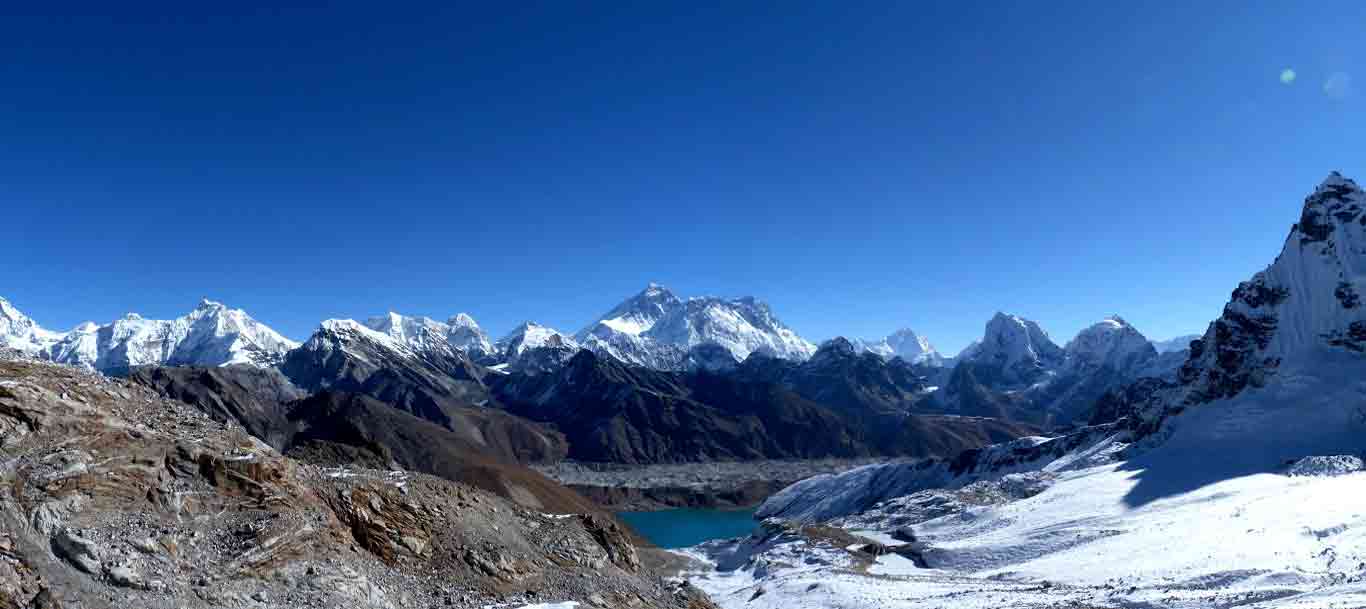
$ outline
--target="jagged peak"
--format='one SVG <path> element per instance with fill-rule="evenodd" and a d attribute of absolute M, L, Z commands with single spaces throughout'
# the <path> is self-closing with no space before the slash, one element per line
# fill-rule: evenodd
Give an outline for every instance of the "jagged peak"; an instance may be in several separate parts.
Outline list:
<path fill-rule="evenodd" d="M 345 318 L 332 318 L 323 320 L 320 324 L 319 329 L 324 331 L 337 332 L 342 332 L 361 329 L 366 330 L 370 330 L 362 324 L 353 319 Z"/>
<path fill-rule="evenodd" d="M 1322 181 L 1316 189 L 1317 192 L 1327 189 L 1342 188 L 1348 188 L 1354 190 L 1361 190 L 1354 180 L 1344 176 L 1339 170 L 1333 170 Z"/>
<path fill-rule="evenodd" d="M 651 281 L 647 285 L 639 294 L 642 296 L 649 296 L 654 297 L 667 295 L 672 297 L 674 294 L 669 288 L 659 283 Z"/>
<path fill-rule="evenodd" d="M 468 315 L 467 313 L 461 312 L 449 318 L 447 322 L 449 326 L 462 328 L 479 329 L 479 326 L 472 316 Z"/>
<path fill-rule="evenodd" d="M 0 315 L 1 315 L 11 318 L 28 318 L 24 314 L 3 297 L 0 297 Z"/>
<path fill-rule="evenodd" d="M 228 309 L 225 305 L 220 302 L 211 300 L 205 297 L 201 299 L 195 309 L 197 311 L 215 311 Z"/>
<path fill-rule="evenodd" d="M 526 320 L 515 326 L 513 330 L 509 334 L 509 336 L 523 333 L 529 330 L 540 329 L 544 328 L 549 329 L 548 327 L 531 320 Z"/>
<path fill-rule="evenodd" d="M 842 354 L 853 355 L 856 351 L 854 344 L 848 339 L 842 336 L 837 336 L 822 343 L 818 349 L 817 354 L 822 352 L 831 353 L 838 353 Z"/>

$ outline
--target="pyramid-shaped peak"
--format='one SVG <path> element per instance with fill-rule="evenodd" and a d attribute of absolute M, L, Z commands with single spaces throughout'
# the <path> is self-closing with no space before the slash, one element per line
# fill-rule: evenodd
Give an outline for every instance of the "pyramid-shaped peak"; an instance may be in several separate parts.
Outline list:
<path fill-rule="evenodd" d="M 458 327 L 475 329 L 479 328 L 479 326 L 472 316 L 468 315 L 467 313 L 462 312 L 450 317 L 447 323 L 453 327 Z"/>

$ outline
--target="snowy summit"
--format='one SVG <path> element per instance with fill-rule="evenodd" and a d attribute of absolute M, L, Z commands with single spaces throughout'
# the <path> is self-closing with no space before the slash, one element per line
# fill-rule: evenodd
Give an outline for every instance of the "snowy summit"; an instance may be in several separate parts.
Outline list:
<path fill-rule="evenodd" d="M 804 360 L 815 352 L 816 346 L 802 338 L 776 318 L 767 304 L 752 297 L 729 299 L 696 296 L 683 301 L 665 287 L 651 283 L 644 290 L 619 304 L 575 335 L 576 340 L 586 348 L 622 361 L 659 369 L 680 369 L 686 366 L 689 351 L 701 345 L 717 345 L 727 350 L 736 361 L 742 361 L 755 352 L 791 360 Z"/>

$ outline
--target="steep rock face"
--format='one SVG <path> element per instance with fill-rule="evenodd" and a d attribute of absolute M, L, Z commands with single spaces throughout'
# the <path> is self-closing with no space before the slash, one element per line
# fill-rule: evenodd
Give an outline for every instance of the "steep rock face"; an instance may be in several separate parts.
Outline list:
<path fill-rule="evenodd" d="M 854 457 L 868 454 L 868 448 L 855 440 L 835 414 L 769 385 L 737 385 L 719 377 L 710 377 L 692 388 L 681 375 L 626 364 L 588 351 L 581 351 L 562 369 L 552 374 L 507 376 L 492 380 L 499 398 L 519 415 L 554 424 L 570 441 L 570 458 L 586 461 L 633 463 L 653 463 L 774 458 Z"/>
<path fill-rule="evenodd" d="M 752 353 L 763 352 L 782 358 L 801 360 L 811 355 L 816 349 L 776 318 L 767 304 L 750 297 L 729 300 L 711 297 L 680 299 L 662 285 L 650 284 L 645 290 L 621 303 L 575 335 L 584 347 L 629 363 L 665 370 L 685 369 L 689 350 L 702 344 L 715 344 L 729 351 L 736 361 L 742 361 Z"/>
<path fill-rule="evenodd" d="M 432 348 L 420 353 L 386 334 L 381 334 L 351 320 L 327 320 L 301 347 L 289 352 L 280 370 L 300 387 L 310 392 L 328 389 L 368 395 L 450 428 L 451 416 L 445 410 L 453 407 L 488 404 L 489 396 L 483 381 L 483 371 L 460 352 L 446 345 L 431 344 Z"/>
<path fill-rule="evenodd" d="M 42 350 L 41 356 L 55 362 L 76 365 L 108 373 L 121 374 L 136 366 L 163 365 L 219 366 L 237 364 L 268 366 L 279 364 L 285 353 L 298 345 L 238 309 L 231 309 L 220 303 L 204 300 L 190 314 L 171 320 L 150 320 L 133 313 L 106 325 L 82 324 Z"/>
<path fill-rule="evenodd" d="M 141 367 L 133 369 L 129 375 L 130 381 L 152 389 L 162 396 L 193 405 L 217 422 L 231 421 L 243 427 L 247 432 L 279 450 L 283 450 L 292 434 L 292 426 L 287 417 L 287 404 L 307 395 L 277 370 L 240 365 L 213 368 L 193 367 Z"/>
<path fill-rule="evenodd" d="M 779 383 L 806 399 L 829 407 L 848 417 L 870 421 L 875 417 L 904 416 L 912 412 L 915 404 L 924 397 L 927 389 L 926 379 L 911 365 L 899 357 L 888 361 L 872 353 L 860 350 L 845 338 L 835 338 L 823 344 L 808 360 L 798 363 L 776 358 L 752 357 L 742 365 L 737 374 L 742 378 Z"/>
<path fill-rule="evenodd" d="M 693 590 L 667 585 L 645 567 L 620 527 L 588 505 L 525 507 L 470 486 L 416 473 L 350 467 L 322 468 L 286 457 L 237 430 L 228 429 L 182 403 L 161 399 L 140 386 L 49 364 L 0 361 L 0 440 L 8 465 L 0 474 L 0 536 L 5 560 L 0 564 L 0 607 L 368 607 L 379 609 L 454 607 L 468 609 L 503 604 L 533 589 L 546 600 L 677 609 L 714 607 Z M 548 516 L 562 509 L 587 515 Z"/>
<path fill-rule="evenodd" d="M 1083 330 L 1065 347 L 1066 359 L 1054 377 L 1042 385 L 1026 393 L 1026 398 L 1039 404 L 1048 423 L 1069 424 L 1084 418 L 1099 399 L 1109 391 L 1123 387 L 1145 375 L 1161 373 L 1158 353 L 1146 337 L 1116 314 Z"/>
<path fill-rule="evenodd" d="M 1210 326 L 1200 341 L 1192 344 L 1190 358 L 1180 371 L 1181 383 L 1189 388 L 1188 401 L 1199 402 L 1234 396 L 1250 385 L 1261 385 L 1286 359 L 1308 359 L 1329 349 L 1358 353 L 1366 351 L 1366 311 L 1359 298 L 1366 289 L 1366 196 L 1355 182 L 1334 172 L 1305 201 L 1299 222 L 1292 228 L 1280 254 L 1270 266 L 1236 288 L 1222 314 Z"/>
<path fill-rule="evenodd" d="M 1023 426 L 966 417 L 926 417 L 909 413 L 909 395 L 921 384 L 918 376 L 891 366 L 873 354 L 855 354 L 847 342 L 828 358 L 818 356 L 802 364 L 754 354 L 737 370 L 683 374 L 634 366 L 587 351 L 580 352 L 562 369 L 552 374 L 503 376 L 490 380 L 497 397 L 517 414 L 552 424 L 569 438 L 571 459 L 587 461 L 654 463 L 729 460 L 853 457 L 876 454 L 899 455 L 949 454 L 1006 436 L 1013 437 L 1033 430 Z M 815 401 L 800 394 L 784 381 L 790 374 L 810 392 L 826 401 Z M 794 374 L 793 366 L 814 366 L 820 373 Z"/>
<path fill-rule="evenodd" d="M 737 369 L 741 364 L 728 349 L 716 344 L 706 343 L 695 346 L 688 350 L 684 365 L 685 370 L 692 371 L 700 371 L 714 373 L 729 373 Z"/>
<path fill-rule="evenodd" d="M 1042 380 L 1062 365 L 1066 357 L 1064 350 L 1055 344 L 1038 323 L 1021 317 L 998 312 L 987 324 L 982 341 L 959 356 L 959 362 L 968 361 L 976 365 L 979 377 L 985 382 L 1006 387 L 1024 387 Z"/>
<path fill-rule="evenodd" d="M 1017 393 L 999 391 L 978 379 L 977 367 L 974 363 L 965 361 L 954 366 L 945 384 L 929 397 L 923 407 L 933 411 L 970 416 L 981 416 L 1043 424 L 1045 419 L 1036 409 L 1030 408 L 1030 403 Z"/>
<path fill-rule="evenodd" d="M 494 345 L 494 351 L 504 370 L 534 374 L 552 372 L 561 367 L 580 350 L 579 344 L 573 339 L 552 328 L 528 321 L 520 325 Z"/>
<path fill-rule="evenodd" d="M 217 421 L 235 423 L 277 450 L 289 454 L 299 453 L 301 460 L 331 464 L 362 463 L 379 468 L 396 466 L 470 484 L 500 494 L 506 490 L 475 474 L 488 471 L 498 460 L 538 462 L 562 460 L 568 447 L 560 435 L 516 419 L 497 409 L 454 408 L 458 428 L 452 431 L 366 396 L 324 390 L 310 397 L 276 370 L 242 366 L 217 368 L 145 367 L 134 369 L 128 380 L 152 389 L 160 395 L 190 404 Z M 508 464 L 503 471 L 528 473 L 523 467 Z M 467 470 L 452 466 L 460 462 L 471 466 Z"/>
<path fill-rule="evenodd" d="M 492 344 L 487 335 L 471 316 L 464 313 L 460 313 L 447 320 L 446 325 L 447 329 L 446 338 L 448 343 L 464 352 L 477 361 L 481 361 L 495 355 Z"/>
<path fill-rule="evenodd" d="M 981 416 L 1003 417 L 1050 428 L 1083 422 L 1097 400 L 1108 392 L 1146 376 L 1173 378 L 1182 356 L 1178 351 L 1163 355 L 1134 327 L 1116 314 L 1084 329 L 1063 348 L 1057 350 L 1037 325 L 1017 317 L 998 314 L 988 325 L 988 332 L 982 343 L 969 349 L 955 366 L 941 389 L 925 407 L 940 411 Z"/>

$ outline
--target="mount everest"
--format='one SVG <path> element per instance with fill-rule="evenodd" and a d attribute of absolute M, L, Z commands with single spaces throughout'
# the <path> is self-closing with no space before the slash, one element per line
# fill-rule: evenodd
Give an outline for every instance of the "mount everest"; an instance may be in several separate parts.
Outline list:
<path fill-rule="evenodd" d="M 572 336 L 528 320 L 495 342 L 468 314 L 460 313 L 444 322 L 392 312 L 358 322 L 346 321 L 349 333 L 372 332 L 377 344 L 400 345 L 402 356 L 449 356 L 453 351 L 496 373 L 544 374 L 561 369 L 581 348 L 632 365 L 667 371 L 738 372 L 743 362 L 769 359 L 801 363 L 813 358 L 820 350 L 781 322 L 766 304 L 754 298 L 678 297 L 666 288 L 652 283 Z M 894 411 L 911 412 L 913 402 L 932 396 L 923 411 L 1009 418 L 1042 425 L 1065 424 L 1085 415 L 1087 406 L 1103 393 L 1142 376 L 1170 374 L 1184 357 L 1182 350 L 1159 355 L 1143 336 L 1116 315 L 1085 330 L 1065 348 L 1059 347 L 1037 323 L 1019 316 L 999 313 L 986 324 L 983 338 L 952 360 L 939 354 L 926 338 L 907 328 L 875 341 L 838 339 L 856 352 L 870 354 L 895 368 L 897 360 L 913 367 L 902 373 L 926 379 L 916 391 L 897 390 Z M 206 300 L 187 315 L 173 320 L 146 320 L 133 313 L 103 326 L 88 322 L 66 333 L 47 331 L 6 301 L 0 301 L 0 342 L 39 358 L 119 374 L 142 365 L 218 366 L 244 364 L 269 367 L 280 363 L 299 346 L 239 310 Z M 322 323 L 318 332 L 335 332 L 344 319 Z"/>
<path fill-rule="evenodd" d="M 757 513 L 769 519 L 755 536 L 693 547 L 691 579 L 726 607 L 926 607 L 1071 606 L 1104 607 L 1356 607 L 1366 602 L 1366 520 L 1358 513 L 1366 421 L 1366 308 L 1366 192 L 1335 173 L 1313 190 L 1273 264 L 1235 288 L 1223 310 L 1199 338 L 1153 343 L 1118 314 L 1100 320 L 1060 346 L 1036 321 L 1002 311 L 986 322 L 981 339 L 950 361 L 912 331 L 877 341 L 829 340 L 816 347 L 783 324 L 755 299 L 681 299 L 653 284 L 572 336 L 529 321 L 493 342 L 467 314 L 443 322 L 391 313 L 363 321 L 327 320 L 302 344 L 293 343 L 237 310 L 207 301 L 175 320 L 146 320 L 134 315 L 61 333 L 45 330 L 5 300 L 0 302 L 0 330 L 6 345 L 29 355 L 113 373 L 132 372 L 137 382 L 192 402 L 287 448 L 302 440 L 313 457 L 448 472 L 472 458 L 544 462 L 570 458 L 620 465 L 887 456 L 907 458 L 800 481 L 770 497 Z"/>

